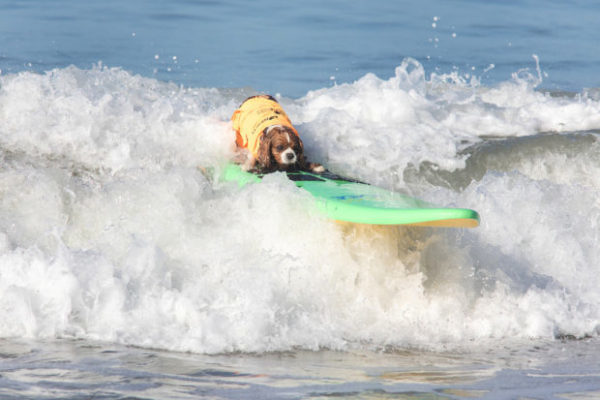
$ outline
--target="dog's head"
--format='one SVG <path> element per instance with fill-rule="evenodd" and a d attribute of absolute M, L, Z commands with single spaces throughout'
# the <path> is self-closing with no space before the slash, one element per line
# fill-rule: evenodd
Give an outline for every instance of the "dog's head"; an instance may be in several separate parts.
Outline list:
<path fill-rule="evenodd" d="M 263 170 L 268 171 L 272 171 L 279 170 L 283 171 L 303 168 L 304 164 L 303 146 L 302 142 L 296 133 L 291 128 L 281 125 L 274 125 L 265 129 L 260 141 L 257 160 Z"/>

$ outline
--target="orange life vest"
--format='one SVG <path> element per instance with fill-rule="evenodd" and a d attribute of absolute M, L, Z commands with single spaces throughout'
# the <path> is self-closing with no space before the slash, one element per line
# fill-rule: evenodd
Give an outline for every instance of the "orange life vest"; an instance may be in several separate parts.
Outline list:
<path fill-rule="evenodd" d="M 256 158 L 260 142 L 260 138 L 267 127 L 275 125 L 281 125 L 289 127 L 297 136 L 298 134 L 288 117 L 277 101 L 263 96 L 256 96 L 248 99 L 234 112 L 231 119 L 233 123 L 233 128 L 236 133 L 236 142 L 239 147 L 247 148 Z"/>

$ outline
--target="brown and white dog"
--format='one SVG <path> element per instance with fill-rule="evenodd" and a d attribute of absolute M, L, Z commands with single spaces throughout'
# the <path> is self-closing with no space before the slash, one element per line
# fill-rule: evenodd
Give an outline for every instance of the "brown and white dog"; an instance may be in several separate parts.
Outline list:
<path fill-rule="evenodd" d="M 319 164 L 307 162 L 303 152 L 303 144 L 296 130 L 279 104 L 271 95 L 260 95 L 247 98 L 234 113 L 232 117 L 233 128 L 236 133 L 236 143 L 238 147 L 247 150 L 247 158 L 242 167 L 247 171 L 254 171 L 265 173 L 276 171 L 306 170 L 318 173 L 324 172 L 325 168 Z"/>

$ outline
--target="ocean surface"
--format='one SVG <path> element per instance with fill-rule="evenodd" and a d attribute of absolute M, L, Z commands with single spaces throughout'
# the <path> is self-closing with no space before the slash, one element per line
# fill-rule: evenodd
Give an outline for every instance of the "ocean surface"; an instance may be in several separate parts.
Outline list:
<path fill-rule="evenodd" d="M 0 399 L 305 399 L 598 399 L 600 390 L 600 8 L 588 1 L 301 1 L 147 1 L 0 0 Z M 276 95 L 303 138 L 308 157 L 337 173 L 445 206 L 477 209 L 483 219 L 476 230 L 342 225 L 322 217 L 309 196 L 277 172 L 260 184 L 240 188 L 217 178 L 234 151 L 229 116 L 247 96 L 264 92 Z"/>

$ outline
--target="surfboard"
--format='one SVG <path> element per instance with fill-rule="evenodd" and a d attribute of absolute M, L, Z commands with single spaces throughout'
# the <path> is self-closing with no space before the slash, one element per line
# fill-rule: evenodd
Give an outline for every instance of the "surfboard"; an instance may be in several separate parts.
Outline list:
<path fill-rule="evenodd" d="M 473 228 L 479 225 L 480 218 L 478 213 L 474 210 L 462 208 L 446 208 L 437 206 L 413 197 L 374 186 L 355 180 L 339 176 L 327 171 L 320 173 L 314 173 L 305 171 L 287 172 L 287 177 L 299 187 L 309 192 L 314 196 L 318 208 L 329 218 L 335 220 L 362 224 L 385 225 L 396 225 Z M 248 184 L 260 182 L 263 176 L 244 171 L 237 164 L 228 164 L 223 172 L 222 178 L 226 181 L 235 181 L 241 186 Z"/>

